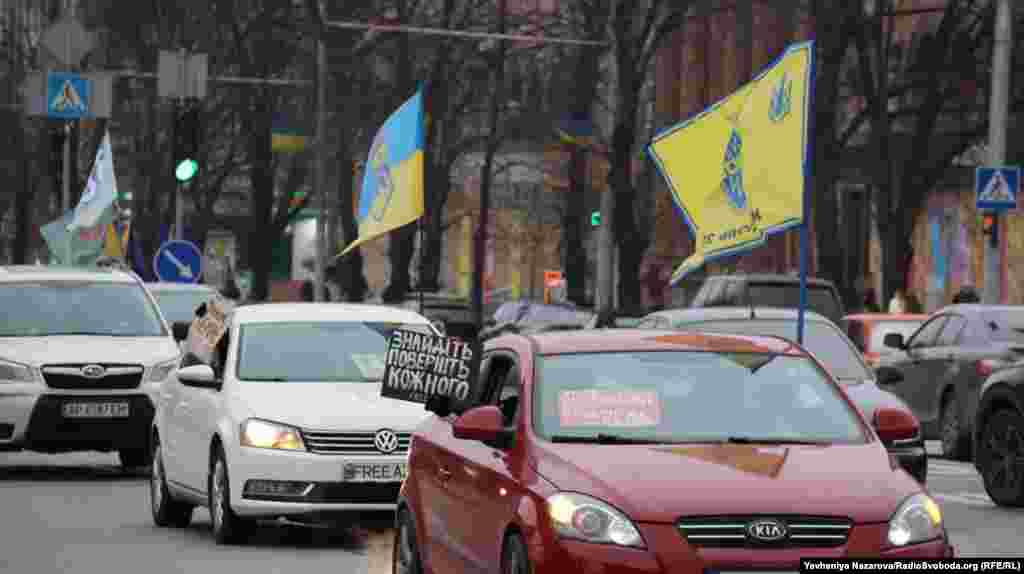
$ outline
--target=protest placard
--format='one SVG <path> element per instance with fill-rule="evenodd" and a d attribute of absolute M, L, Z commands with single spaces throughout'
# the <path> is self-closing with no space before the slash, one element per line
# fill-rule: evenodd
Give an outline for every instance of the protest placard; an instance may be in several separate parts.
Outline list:
<path fill-rule="evenodd" d="M 440 336 L 408 330 L 399 329 L 394 332 L 389 340 L 381 396 L 415 403 L 426 404 L 430 398 L 436 396 L 449 398 L 454 402 L 463 402 L 470 398 L 477 380 L 480 360 L 479 348 L 471 343 L 455 337 Z"/>

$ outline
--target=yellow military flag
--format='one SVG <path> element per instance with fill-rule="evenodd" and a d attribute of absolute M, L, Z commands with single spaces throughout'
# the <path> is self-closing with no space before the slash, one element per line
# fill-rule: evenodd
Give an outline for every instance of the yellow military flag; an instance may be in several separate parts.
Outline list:
<path fill-rule="evenodd" d="M 672 275 L 672 285 L 710 260 L 747 251 L 765 243 L 768 236 L 800 225 L 804 219 L 805 181 L 808 170 L 809 126 L 813 79 L 813 41 L 792 45 L 771 65 L 749 83 L 696 116 L 656 135 L 647 151 L 660 170 L 695 237 L 695 250 Z"/>

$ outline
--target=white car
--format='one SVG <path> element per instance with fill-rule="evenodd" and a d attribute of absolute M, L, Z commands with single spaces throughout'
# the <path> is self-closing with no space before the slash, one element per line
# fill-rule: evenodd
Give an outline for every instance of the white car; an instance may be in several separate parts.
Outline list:
<path fill-rule="evenodd" d="M 151 447 L 148 442 L 160 386 L 177 365 L 180 353 L 166 322 L 137 275 L 115 269 L 93 269 L 46 266 L 12 266 L 0 268 L 0 450 L 29 450 L 47 453 L 86 451 L 118 452 L 123 467 L 141 467 L 148 464 Z"/>
<path fill-rule="evenodd" d="M 190 523 L 193 507 L 208 505 L 215 540 L 220 544 L 244 541 L 247 528 L 257 519 L 286 518 L 297 521 L 330 521 L 338 515 L 362 511 L 393 510 L 407 467 L 407 452 L 412 432 L 430 414 L 420 405 L 380 397 L 388 336 L 398 327 L 438 334 L 426 318 L 412 311 L 380 306 L 337 303 L 272 303 L 229 308 L 220 327 L 199 326 L 200 317 L 190 330 L 182 365 L 163 390 L 154 428 L 151 485 L 151 509 L 156 525 L 183 527 Z"/>

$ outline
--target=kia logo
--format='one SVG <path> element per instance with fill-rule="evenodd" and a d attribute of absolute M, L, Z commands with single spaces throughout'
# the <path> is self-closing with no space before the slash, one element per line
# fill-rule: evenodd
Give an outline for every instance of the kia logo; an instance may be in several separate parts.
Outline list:
<path fill-rule="evenodd" d="M 382 454 L 391 454 L 398 448 L 399 440 L 395 432 L 385 429 L 377 432 L 374 438 L 374 445 Z"/>
<path fill-rule="evenodd" d="M 106 370 L 103 366 L 96 364 L 89 364 L 91 365 L 86 365 L 81 368 L 81 373 L 85 378 L 94 379 L 102 378 L 105 374 Z"/>
<path fill-rule="evenodd" d="M 763 519 L 750 522 L 747 526 L 747 533 L 749 537 L 755 540 L 763 542 L 775 542 L 785 539 L 788 533 L 786 525 L 780 521 L 773 519 Z"/>

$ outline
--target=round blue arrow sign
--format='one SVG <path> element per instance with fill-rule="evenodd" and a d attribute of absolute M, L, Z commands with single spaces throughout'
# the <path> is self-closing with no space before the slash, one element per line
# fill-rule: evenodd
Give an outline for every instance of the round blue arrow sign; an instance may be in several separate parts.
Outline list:
<path fill-rule="evenodd" d="M 170 240 L 161 245 L 154 256 L 153 264 L 154 272 L 161 281 L 179 283 L 198 283 L 202 273 L 202 256 L 198 247 L 191 242 L 180 240 Z"/>

